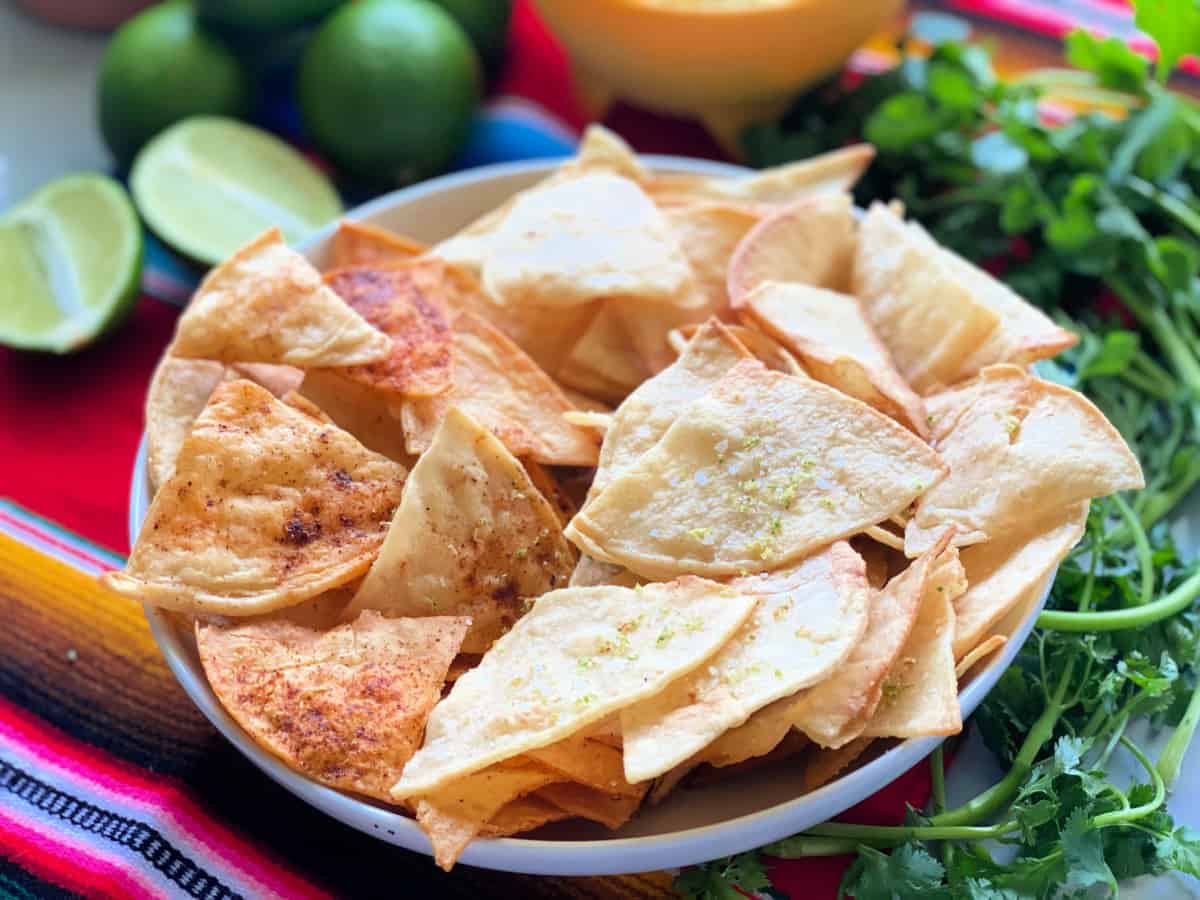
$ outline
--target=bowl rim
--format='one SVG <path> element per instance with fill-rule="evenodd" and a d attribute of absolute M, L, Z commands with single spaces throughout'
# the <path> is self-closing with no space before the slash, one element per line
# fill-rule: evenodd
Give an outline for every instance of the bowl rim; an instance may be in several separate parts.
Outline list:
<path fill-rule="evenodd" d="M 945 739 L 938 736 L 903 740 L 864 765 L 818 789 L 762 809 L 719 822 L 656 835 L 583 840 L 554 840 L 513 837 L 475 839 L 459 858 L 462 864 L 497 870 L 539 875 L 578 876 L 625 874 L 680 867 L 757 848 L 839 815 L 895 780 L 928 755 Z M 295 796 L 345 824 L 399 847 L 433 855 L 429 841 L 412 818 L 357 797 L 319 784 L 294 771 L 250 738 L 222 707 L 199 666 L 193 666 L 170 617 L 154 607 L 144 606 L 151 632 L 176 680 L 208 720 L 254 765 Z M 507 177 L 550 172 L 563 156 L 484 166 L 436 178 L 389 193 L 344 213 L 343 219 L 368 221 L 396 207 L 450 188 Z M 1011 663 L 1027 638 L 1049 594 L 1055 573 L 1050 573 L 1041 596 L 1013 632 L 1009 640 L 958 694 L 964 720 L 973 712 Z M 144 432 L 137 451 L 131 486 L 128 525 L 131 545 L 135 542 L 150 501 Z M 744 175 L 749 170 L 729 164 L 674 156 L 642 155 L 638 158 L 651 169 L 718 175 Z M 326 243 L 337 227 L 336 220 L 303 242 L 299 249 L 309 254 Z"/>

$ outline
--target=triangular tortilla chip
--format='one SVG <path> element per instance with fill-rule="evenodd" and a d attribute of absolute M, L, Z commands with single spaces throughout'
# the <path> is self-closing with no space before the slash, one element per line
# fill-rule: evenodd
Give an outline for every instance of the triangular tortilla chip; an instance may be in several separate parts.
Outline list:
<path fill-rule="evenodd" d="M 619 400 L 643 382 L 651 374 L 631 344 L 621 316 L 611 305 L 603 305 L 565 359 L 559 372 L 559 378 L 565 385 L 580 385 L 594 390 L 597 384 L 605 386 L 605 397 Z"/>
<path fill-rule="evenodd" d="M 568 582 L 575 560 L 571 547 L 562 536 L 557 515 L 518 462 L 495 437 L 459 409 L 450 408 L 429 450 L 421 456 L 410 474 L 383 546 L 346 615 L 353 616 L 363 609 L 376 609 L 393 616 L 463 615 L 473 619 L 462 649 L 469 653 L 484 653 L 520 616 L 528 601 Z"/>
<path fill-rule="evenodd" d="M 195 631 L 199 657 L 211 685 L 226 710 L 255 740 L 298 772 L 329 786 L 387 800 L 388 791 L 421 742 L 427 716 L 439 699 L 444 676 L 469 623 L 463 618 L 387 619 L 368 611 L 355 621 L 329 630 L 318 630 L 281 617 L 264 617 L 221 625 L 197 619 Z"/>
<path fill-rule="evenodd" d="M 678 787 L 688 775 L 702 763 L 696 759 L 683 762 L 661 777 L 653 781 L 646 798 L 647 802 L 651 805 L 658 805 Z"/>
<path fill-rule="evenodd" d="M 600 823 L 614 831 L 630 820 L 641 804 L 642 799 L 650 786 L 649 781 L 639 786 L 633 794 L 608 794 L 582 784 L 567 782 L 560 782 L 541 788 L 536 795 L 574 816 Z"/>
<path fill-rule="evenodd" d="M 342 220 L 332 238 L 330 265 L 333 269 L 350 266 L 377 266 L 402 262 L 420 255 L 428 250 L 428 246 L 377 226 L 362 222 Z"/>
<path fill-rule="evenodd" d="M 788 374 L 802 375 L 807 374 L 796 357 L 773 338 L 757 329 L 742 325 L 728 324 L 725 326 L 729 333 L 757 359 L 770 369 Z M 704 325 L 700 324 L 693 324 L 674 329 L 668 334 L 668 342 L 676 353 L 682 355 L 690 341 Z"/>
<path fill-rule="evenodd" d="M 520 462 L 531 482 L 548 502 L 555 513 L 561 527 L 564 527 L 579 509 L 574 500 L 550 469 L 530 459 L 525 459 Z"/>
<path fill-rule="evenodd" d="M 503 305 L 571 306 L 613 296 L 634 296 L 648 302 L 677 302 L 690 276 L 689 266 L 665 218 L 635 182 L 606 172 L 594 172 L 519 193 L 503 220 L 489 237 L 481 280 L 488 293 Z"/>
<path fill-rule="evenodd" d="M 869 590 L 863 560 L 842 541 L 790 568 L 734 581 L 731 589 L 761 597 L 752 617 L 704 667 L 675 682 L 655 696 L 621 710 L 626 780 L 634 783 L 659 776 L 700 751 L 730 728 L 736 728 L 762 707 L 827 678 L 851 652 L 867 626 Z M 664 630 L 662 640 L 673 640 L 673 633 Z"/>
<path fill-rule="evenodd" d="M 257 385 L 241 380 L 219 385 L 180 450 L 175 473 L 155 496 L 124 572 L 106 573 L 104 583 L 118 592 L 150 604 L 186 612 L 254 615 L 294 604 L 363 575 L 378 552 L 407 474 L 404 467 L 366 449 L 349 434 L 288 406 Z"/>
<path fill-rule="evenodd" d="M 921 436 L 928 433 L 925 408 L 920 398 L 902 378 L 868 321 L 857 298 L 849 295 L 800 284 L 767 281 L 759 285 L 743 298 L 743 315 L 798 356 L 807 372 L 814 378 L 864 402 L 902 423 Z"/>
<path fill-rule="evenodd" d="M 989 656 L 1003 647 L 1007 642 L 1007 637 L 999 634 L 994 634 L 985 639 L 970 651 L 957 662 L 955 668 L 955 674 L 960 685 L 976 665 Z"/>
<path fill-rule="evenodd" d="M 858 144 L 740 177 L 717 177 L 687 173 L 654 175 L 646 185 L 647 190 L 658 202 L 675 197 L 698 198 L 784 204 L 828 193 L 845 193 L 853 187 L 875 156 L 874 147 L 868 144 Z"/>
<path fill-rule="evenodd" d="M 412 397 L 433 396 L 449 390 L 453 383 L 452 333 L 448 321 L 448 311 L 441 296 L 444 279 L 441 260 L 429 257 L 414 264 L 384 268 L 364 266 L 336 269 L 324 276 L 326 284 L 367 321 L 389 337 L 392 343 L 390 354 L 382 361 L 340 369 L 339 374 L 381 391 Z"/>
<path fill-rule="evenodd" d="M 938 546 L 889 581 L 885 588 L 872 598 L 867 629 L 847 660 L 840 666 L 837 676 L 794 696 L 789 714 L 792 724 L 820 746 L 834 748 L 841 747 L 860 735 L 881 699 L 883 681 L 901 652 L 917 618 L 925 591 L 942 549 Z"/>
<path fill-rule="evenodd" d="M 1040 518 L 1073 508 L 1082 500 L 1145 486 L 1139 463 L 1116 429 L 1090 401 L 1074 390 L 1036 378 L 1017 366 L 989 366 L 971 383 L 927 399 L 932 443 L 951 468 L 950 476 L 921 497 L 905 532 L 906 551 L 911 557 L 925 551 L 947 527 L 955 527 L 954 545 L 967 546 L 1011 534 L 1029 521 L 1032 513 Z"/>
<path fill-rule="evenodd" d="M 920 611 L 902 650 L 883 682 L 881 699 L 862 733 L 862 737 L 891 737 L 904 738 L 958 734 L 962 729 L 954 656 L 952 646 L 955 626 L 952 601 L 944 578 L 940 574 L 931 574 L 922 596 Z M 951 548 L 948 552 L 952 559 L 950 579 L 962 578 L 956 552 Z"/>
<path fill-rule="evenodd" d="M 567 738 L 622 708 L 654 694 L 709 659 L 748 618 L 757 600 L 699 578 L 681 578 L 673 583 L 647 585 L 635 590 L 618 587 L 569 588 L 544 594 L 507 634 L 495 643 L 476 668 L 462 676 L 430 717 L 424 746 L 410 762 L 393 791 L 394 800 L 422 794 L 488 765 Z M 673 632 L 670 640 L 658 640 L 665 630 Z"/>
<path fill-rule="evenodd" d="M 664 214 L 689 263 L 692 276 L 686 288 L 688 299 L 678 304 L 645 303 L 641 298 L 623 297 L 609 302 L 623 321 L 632 347 L 640 357 L 649 372 L 658 372 L 672 363 L 676 354 L 669 342 L 669 334 L 674 329 L 703 322 L 713 316 L 733 319 L 726 288 L 726 270 L 737 245 L 761 217 L 757 211 L 729 203 L 699 202 L 665 209 Z"/>
<path fill-rule="evenodd" d="M 582 734 L 576 734 L 566 739 L 544 747 L 529 751 L 524 755 L 539 764 L 555 771 L 571 782 L 586 786 L 607 795 L 635 796 L 639 798 L 644 794 L 646 785 L 636 785 L 628 783 L 624 776 L 622 753 L 620 749 Z"/>
<path fill-rule="evenodd" d="M 995 279 L 939 245 L 919 225 L 904 222 L 882 204 L 875 203 L 862 221 L 852 280 L 852 293 L 862 299 L 869 317 L 892 354 L 901 373 L 917 391 L 924 393 L 971 377 L 989 364 L 1008 362 L 1024 365 L 1056 354 L 1078 340 Z"/>
<path fill-rule="evenodd" d="M 417 802 L 416 817 L 418 824 L 430 839 L 436 864 L 445 871 L 450 871 L 461 854 L 489 820 L 496 816 L 510 802 L 558 779 L 556 774 L 537 765 L 523 761 L 509 761 L 500 763 L 446 785 L 436 792 L 423 797 Z"/>
<path fill-rule="evenodd" d="M 786 713 L 789 698 L 774 702 L 757 711 L 743 724 L 725 732 L 700 752 L 699 758 L 713 767 L 723 768 L 737 765 L 747 760 L 763 756 L 774 750 L 792 730 L 791 722 Z"/>
<path fill-rule="evenodd" d="M 249 379 L 264 387 L 277 397 L 281 398 L 298 389 L 304 378 L 304 370 L 293 366 L 264 363 L 240 363 L 236 362 L 231 364 L 231 368 L 241 376 Z"/>
<path fill-rule="evenodd" d="M 864 737 L 860 737 L 836 749 L 814 747 L 809 750 L 805 763 L 804 778 L 804 788 L 806 792 L 811 792 L 831 781 L 840 774 L 865 753 L 875 739 Z"/>
<path fill-rule="evenodd" d="M 164 355 L 156 368 L 147 393 L 144 417 L 145 421 L 147 456 L 147 470 L 152 487 L 156 490 L 174 474 L 178 453 L 194 422 L 204 408 L 213 391 L 226 377 L 226 366 L 215 361 L 182 359 Z"/>
<path fill-rule="evenodd" d="M 401 419 L 391 411 L 392 398 L 388 395 L 344 376 L 336 369 L 307 370 L 298 392 L 315 404 L 341 428 L 348 432 L 369 449 L 410 467 L 415 463 L 417 457 L 408 453 Z"/>
<path fill-rule="evenodd" d="M 280 363 L 303 367 L 317 367 L 364 364 L 384 359 L 392 349 L 390 340 L 364 320 L 322 282 L 320 274 L 304 257 L 287 247 L 280 231 L 274 227 L 240 249 L 205 277 L 179 320 L 170 352 L 176 356 L 234 362 Z"/>
<path fill-rule="evenodd" d="M 726 374 L 707 394 L 684 408 L 659 443 L 609 481 L 569 524 L 566 536 L 589 555 L 620 564 L 645 577 L 660 578 L 686 572 L 715 576 L 784 565 L 903 509 L 944 475 L 944 464 L 930 448 L 909 431 L 856 400 L 809 379 L 766 370 L 758 361 L 743 361 Z"/>
<path fill-rule="evenodd" d="M 565 811 L 545 800 L 540 799 L 536 793 L 510 801 L 483 826 L 478 835 L 486 837 L 502 837 L 532 831 L 545 825 L 571 817 L 571 813 Z"/>
<path fill-rule="evenodd" d="M 455 384 L 451 391 L 436 397 L 406 400 L 401 411 L 409 451 L 416 455 L 427 450 L 442 419 L 451 406 L 457 406 L 493 432 L 516 457 L 528 457 L 550 465 L 594 466 L 598 457 L 597 437 L 589 430 L 568 424 L 561 413 L 573 408 L 556 384 L 533 361 L 499 331 L 470 313 L 460 312 L 451 317 L 454 334 Z"/>
<path fill-rule="evenodd" d="M 797 283 L 839 291 L 848 291 L 854 255 L 856 226 L 850 197 L 846 194 L 831 194 L 811 199 L 785 208 L 764 219 L 748 232 L 736 248 L 727 268 L 727 289 L 732 306 L 738 310 L 745 304 L 745 296 L 764 281 Z"/>
<path fill-rule="evenodd" d="M 955 626 L 954 649 L 956 658 L 962 658 L 976 646 L 991 629 L 1034 588 L 1040 588 L 1047 577 L 1084 535 L 1089 505 L 1086 501 L 1070 508 L 1067 512 L 987 542 L 963 549 L 960 555 L 970 587 L 955 600 Z"/>
<path fill-rule="evenodd" d="M 620 472 L 635 462 L 657 443 L 687 404 L 703 395 L 739 362 L 751 356 L 718 320 L 712 319 L 701 327 L 680 356 L 673 364 L 637 388 L 614 412 L 612 422 L 605 435 L 590 493 L 597 494 Z"/>

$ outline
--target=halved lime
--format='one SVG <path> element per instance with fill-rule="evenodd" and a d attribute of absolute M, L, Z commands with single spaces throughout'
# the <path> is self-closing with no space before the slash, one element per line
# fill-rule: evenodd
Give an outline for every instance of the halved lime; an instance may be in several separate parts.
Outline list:
<path fill-rule="evenodd" d="M 131 170 L 130 185 L 136 206 L 149 227 L 176 250 L 199 261 L 216 265 L 268 227 L 278 226 L 289 242 L 297 241 L 339 216 L 343 207 L 330 181 L 298 152 L 268 132 L 222 117 L 194 117 L 178 123 L 156 136 L 138 155 Z"/>
<path fill-rule="evenodd" d="M 130 309 L 139 289 L 142 258 L 142 231 L 134 209 L 122 186 L 106 176 L 87 174 L 66 177 L 52 182 L 0 219 L 0 345 L 65 354 L 83 347 L 117 322 Z"/>

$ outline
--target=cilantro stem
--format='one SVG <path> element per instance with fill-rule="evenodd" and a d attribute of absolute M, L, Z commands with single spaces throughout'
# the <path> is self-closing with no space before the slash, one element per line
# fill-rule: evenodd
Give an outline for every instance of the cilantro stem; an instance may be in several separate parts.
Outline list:
<path fill-rule="evenodd" d="M 1164 211 L 1194 233 L 1200 236 L 1200 215 L 1185 202 L 1172 194 L 1160 190 L 1154 185 L 1135 175 L 1130 174 L 1124 178 L 1124 185 L 1141 197 L 1155 203 Z"/>
<path fill-rule="evenodd" d="M 972 841 L 1002 838 L 1020 828 L 1015 821 L 1005 821 L 995 825 L 985 826 L 956 826 L 934 825 L 898 826 L 877 826 L 832 822 L 813 827 L 804 834 L 822 837 L 847 838 L 861 842 L 880 843 L 898 843 L 910 840 L 961 840 Z"/>
<path fill-rule="evenodd" d="M 1143 627 L 1170 617 L 1189 607 L 1200 593 L 1200 569 L 1164 597 L 1145 605 L 1115 610 L 1076 612 L 1061 610 L 1045 610 L 1038 616 L 1037 625 L 1045 629 L 1075 633 L 1090 632 L 1109 632 Z"/>
<path fill-rule="evenodd" d="M 1111 498 L 1131 533 L 1140 569 L 1140 581 L 1139 604 L 1143 606 L 1148 605 L 1153 599 L 1155 575 L 1152 550 L 1146 533 L 1136 514 L 1123 497 L 1118 494 Z"/>
<path fill-rule="evenodd" d="M 1093 828 L 1102 828 L 1125 824 L 1145 817 L 1158 810 L 1166 799 L 1166 786 L 1163 778 L 1141 749 L 1132 741 L 1122 735 L 1120 742 L 1137 760 L 1150 775 L 1155 792 L 1150 801 L 1139 806 L 1100 814 L 1090 821 Z"/>
<path fill-rule="evenodd" d="M 1200 721 L 1200 679 L 1198 679 L 1185 712 L 1179 724 L 1168 739 L 1160 754 L 1155 770 L 1161 777 L 1169 789 L 1178 778 L 1182 762 Z"/>
<path fill-rule="evenodd" d="M 944 768 L 943 745 L 939 744 L 930 756 L 931 776 L 931 796 L 934 813 L 944 812 L 946 804 L 945 772 Z"/>

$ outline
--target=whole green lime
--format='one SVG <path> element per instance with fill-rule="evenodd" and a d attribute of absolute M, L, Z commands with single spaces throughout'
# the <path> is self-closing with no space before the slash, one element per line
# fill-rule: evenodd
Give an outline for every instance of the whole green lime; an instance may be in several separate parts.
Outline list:
<path fill-rule="evenodd" d="M 98 86 L 99 121 L 103 139 L 121 164 L 126 164 L 151 137 L 175 122 L 193 115 L 208 114 L 238 117 L 249 113 L 252 96 L 249 80 L 234 54 L 224 45 L 198 29 L 194 9 L 187 3 L 167 2 L 149 8 L 122 26 L 108 45 L 100 67 Z"/>
<path fill-rule="evenodd" d="M 458 22 L 472 42 L 484 63 L 489 68 L 495 67 L 501 59 L 506 45 L 508 28 L 512 10 L 512 0 L 437 0 L 438 4 L 442 7 Z"/>
<path fill-rule="evenodd" d="M 480 98 L 480 64 L 469 40 L 448 13 L 427 0 L 362 0 L 340 8 L 321 27 L 306 50 L 300 66 L 298 92 L 303 123 L 310 137 L 333 161 L 350 172 L 369 179 L 409 182 L 443 170 L 461 149 Z"/>
<path fill-rule="evenodd" d="M 194 0 L 200 20 L 207 26 L 211 26 L 249 31 L 265 31 L 290 28 L 322 17 L 341 4 L 344 0 Z"/>

